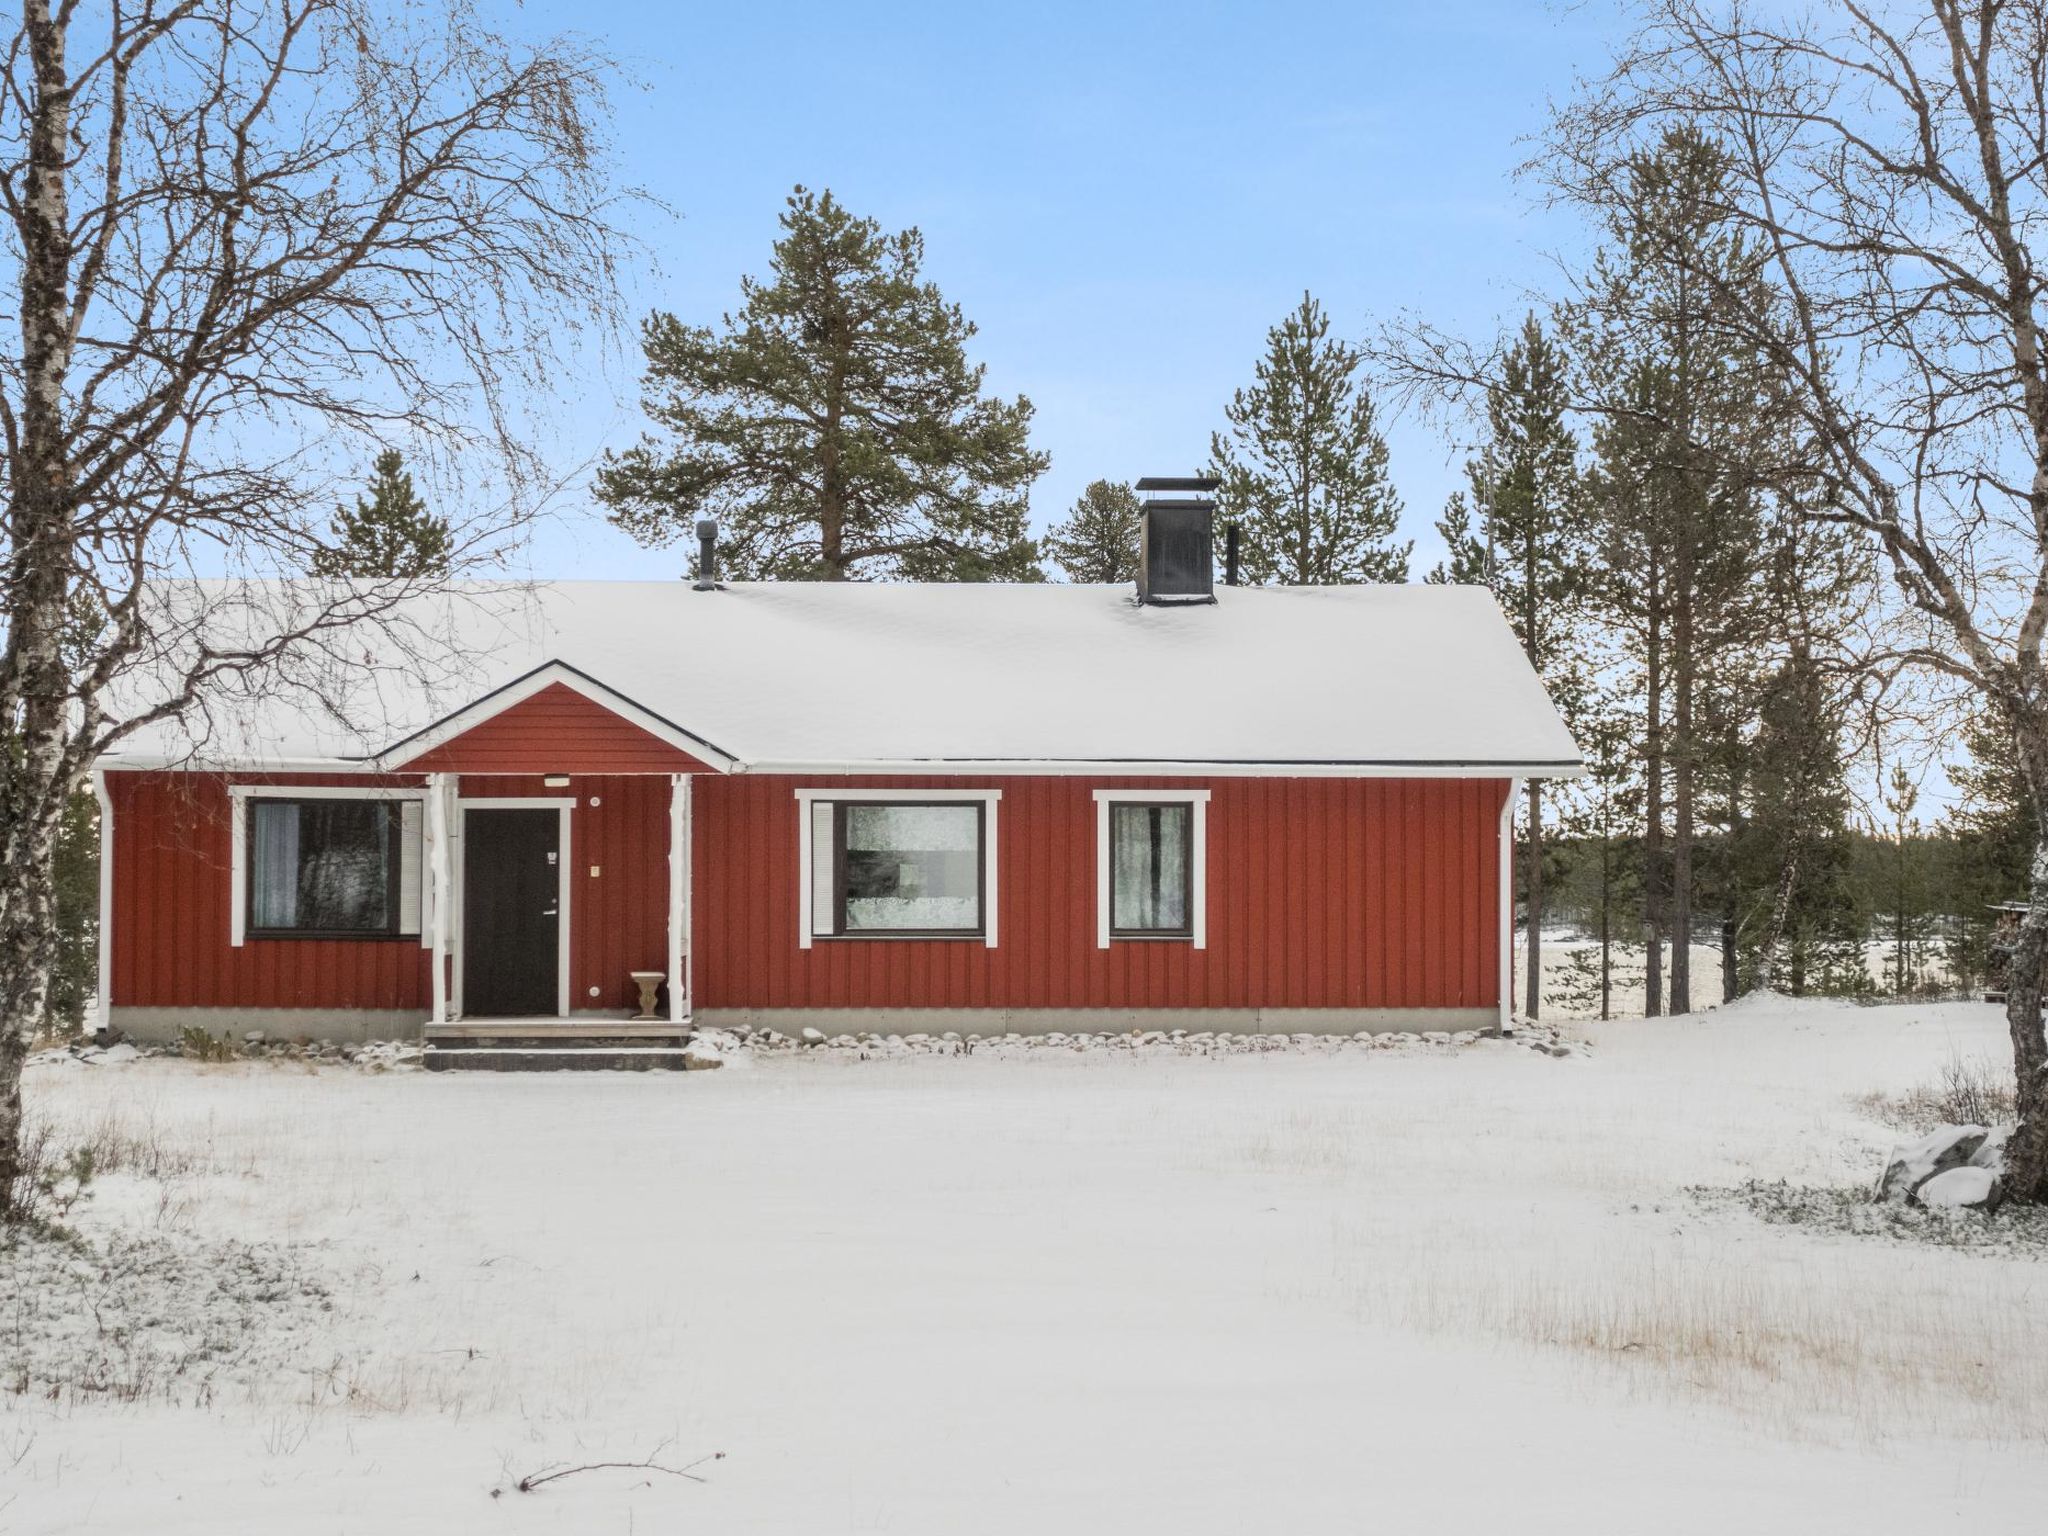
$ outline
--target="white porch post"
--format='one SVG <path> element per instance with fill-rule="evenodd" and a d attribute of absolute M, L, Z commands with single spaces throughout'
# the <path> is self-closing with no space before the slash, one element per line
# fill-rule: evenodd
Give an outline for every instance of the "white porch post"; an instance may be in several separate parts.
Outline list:
<path fill-rule="evenodd" d="M 679 1025 L 689 1018 L 689 978 L 685 969 L 686 961 L 688 913 L 689 813 L 690 775 L 675 774 L 671 776 L 671 801 L 669 815 L 667 966 L 670 1022 Z"/>
<path fill-rule="evenodd" d="M 449 800 L 451 775 L 443 773 L 428 774 L 427 829 L 431 846 L 430 879 L 433 942 L 431 1023 L 442 1024 L 449 1021 L 449 991 L 448 958 L 451 951 L 451 929 L 455 918 L 453 898 Z"/>

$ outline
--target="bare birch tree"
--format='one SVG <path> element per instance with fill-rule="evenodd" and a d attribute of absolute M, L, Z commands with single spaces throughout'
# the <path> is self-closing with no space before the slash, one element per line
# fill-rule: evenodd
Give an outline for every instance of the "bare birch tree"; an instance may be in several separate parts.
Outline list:
<path fill-rule="evenodd" d="M 1877 550 L 1902 599 L 1895 655 L 1963 685 L 2012 728 L 2037 826 L 2029 909 L 2021 924 L 2007 1006 L 2021 1121 L 2008 1150 L 2011 1195 L 2048 1200 L 2048 1047 L 2040 1014 L 2048 929 L 2048 527 L 2048 356 L 2044 356 L 2043 276 L 2034 251 L 2048 217 L 2048 5 L 2042 0 L 1910 0 L 1763 8 L 1726 0 L 1640 0 L 1635 29 L 1607 71 L 1555 117 L 1539 170 L 1565 199 L 1600 209 L 1614 205 L 1631 155 L 1681 124 L 1712 138 L 1728 153 L 1723 216 L 1768 258 L 1770 288 L 1790 309 L 1763 313 L 1732 288 L 1721 295 L 1720 324 L 1768 355 L 1800 419 L 1801 461 L 1780 466 L 1781 481 L 1818 517 L 1860 530 Z"/>
<path fill-rule="evenodd" d="M 13 260 L 5 299 L 19 339 L 0 351 L 0 428 L 5 447 L 0 620 L 0 1220 L 18 1172 L 21 1061 L 45 1001 L 53 954 L 52 851 L 63 814 L 100 753 L 223 686 L 250 687 L 306 649 L 345 655 L 339 635 L 442 577 L 334 584 L 268 610 L 215 585 L 166 601 L 164 580 L 190 574 L 261 576 L 305 569 L 329 492 L 322 456 L 359 462 L 370 443 L 409 439 L 473 463 L 487 453 L 504 504 L 457 524 L 455 569 L 529 507 L 538 464 L 521 439 L 520 401 L 550 377 L 562 339 L 618 319 L 613 273 L 620 250 L 599 131 L 608 63 L 575 43 L 516 44 L 494 34 L 462 0 L 436 5 L 339 0 L 22 0 L 0 79 L 0 233 Z M 206 623 L 214 604 L 236 608 L 232 629 Z"/>

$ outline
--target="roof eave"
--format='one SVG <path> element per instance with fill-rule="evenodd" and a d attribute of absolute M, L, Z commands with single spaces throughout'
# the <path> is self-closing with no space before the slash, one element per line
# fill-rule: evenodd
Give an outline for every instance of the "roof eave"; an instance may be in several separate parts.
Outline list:
<path fill-rule="evenodd" d="M 754 760 L 734 771 L 752 774 L 801 775 L 918 775 L 1241 777 L 1533 778 L 1548 779 L 1580 778 L 1586 771 L 1582 760 L 1257 760 L 916 758 L 912 759 Z"/>

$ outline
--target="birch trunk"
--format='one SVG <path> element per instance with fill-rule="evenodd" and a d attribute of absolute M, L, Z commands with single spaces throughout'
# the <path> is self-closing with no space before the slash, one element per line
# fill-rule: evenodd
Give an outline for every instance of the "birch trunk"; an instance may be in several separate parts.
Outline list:
<path fill-rule="evenodd" d="M 62 643 L 71 592 L 70 491 L 64 424 L 65 386 L 70 360 L 70 221 L 66 163 L 71 107 L 63 24 L 52 19 L 47 0 L 24 0 L 24 26 L 33 70 L 21 236 L 20 319 L 23 372 L 17 447 L 10 473 L 7 645 L 0 666 L 0 729 L 14 727 L 4 764 L 7 828 L 0 863 L 0 1218 L 12 1214 L 11 1199 L 20 1170 L 21 1073 L 29 1040 L 42 1019 L 56 946 L 53 883 L 54 849 L 64 807 L 86 770 L 70 745 L 66 706 L 70 690 Z"/>

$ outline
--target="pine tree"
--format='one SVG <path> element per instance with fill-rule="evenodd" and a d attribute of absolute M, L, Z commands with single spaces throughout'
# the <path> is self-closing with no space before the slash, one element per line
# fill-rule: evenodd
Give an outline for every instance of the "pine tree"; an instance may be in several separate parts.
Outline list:
<path fill-rule="evenodd" d="M 1395 543 L 1402 507 L 1389 477 L 1387 444 L 1377 429 L 1372 401 L 1358 376 L 1362 359 L 1355 349 L 1329 337 L 1330 324 L 1319 303 L 1306 292 L 1298 309 L 1268 332 L 1266 356 L 1256 365 L 1256 383 L 1236 392 L 1224 412 L 1228 431 L 1211 434 L 1212 472 L 1220 478 L 1219 513 L 1242 530 L 1242 574 L 1253 583 L 1310 585 L 1407 581 L 1412 542 Z"/>
<path fill-rule="evenodd" d="M 1136 580 L 1141 506 L 1135 492 L 1125 484 L 1099 479 L 1087 486 L 1063 520 L 1053 525 L 1041 542 L 1042 553 L 1063 570 L 1070 581 L 1078 583 L 1121 583 Z"/>
<path fill-rule="evenodd" d="M 917 229 L 885 234 L 876 220 L 854 217 L 832 197 L 798 187 L 787 201 L 767 280 L 743 279 L 743 306 L 713 329 L 658 311 L 644 325 L 644 408 L 661 433 L 606 459 L 595 492 L 618 524 L 650 547 L 691 537 L 695 520 L 710 515 L 722 524 L 727 568 L 741 578 L 972 580 L 1039 580 L 1035 546 L 1027 535 L 1028 489 L 1049 461 L 1029 446 L 1031 403 L 983 397 L 984 368 L 966 359 L 975 328 L 922 274 L 924 241 Z"/>
<path fill-rule="evenodd" d="M 1431 584 L 1489 585 L 1492 577 L 1491 552 L 1484 538 L 1474 531 L 1470 504 L 1464 492 L 1455 492 L 1447 499 L 1444 511 L 1435 526 L 1447 549 L 1447 558 L 1433 567 L 1424 580 Z"/>
<path fill-rule="evenodd" d="M 1569 716 L 1583 681 L 1571 629 L 1585 579 L 1586 525 L 1576 466 L 1577 444 L 1565 424 L 1566 392 L 1561 353 L 1532 314 L 1505 355 L 1501 379 L 1487 396 L 1488 439 L 1470 470 L 1474 498 L 1485 525 L 1484 547 L 1493 591 L 1527 657 Z M 1544 784 L 1532 778 L 1526 785 L 1522 883 L 1527 919 L 1525 1011 L 1531 1019 L 1541 1016 Z M 1469 565 L 1479 541 L 1470 536 L 1462 558 Z"/>
<path fill-rule="evenodd" d="M 1585 762 L 1585 776 L 1561 786 L 1557 797 L 1558 835 L 1569 840 L 1574 854 L 1569 870 L 1579 891 L 1592 887 L 1579 905 L 1589 908 L 1594 947 L 1575 950 L 1568 958 L 1571 983 L 1559 993 L 1575 1011 L 1612 1018 L 1617 984 L 1626 989 L 1640 979 L 1634 968 L 1616 957 L 1617 940 L 1628 931 L 1624 921 L 1631 898 L 1632 847 L 1639 814 L 1640 791 L 1630 702 L 1614 689 L 1589 687 L 1578 702 L 1571 725 Z M 1587 671 L 1599 673 L 1601 657 L 1588 655 Z"/>
<path fill-rule="evenodd" d="M 1642 680 L 1645 782 L 1644 925 L 1647 951 L 1646 1013 L 1664 1011 L 1663 942 L 1670 942 L 1669 1007 L 1689 1012 L 1695 852 L 1700 830 L 1700 792 L 1715 743 L 1714 723 L 1738 720 L 1740 711 L 1706 695 L 1729 675 L 1728 656 L 1756 643 L 1759 584 L 1767 547 L 1761 482 L 1788 456 L 1785 419 L 1765 348 L 1730 338 L 1729 312 L 1774 311 L 1760 256 L 1726 226 L 1726 154 L 1694 132 L 1675 129 L 1628 162 L 1629 195 L 1611 220 L 1612 246 L 1601 254 L 1577 317 L 1585 369 L 1603 418 L 1595 433 L 1594 500 L 1601 524 L 1600 607 L 1630 637 Z"/>
<path fill-rule="evenodd" d="M 77 1032 L 97 982 L 98 959 L 100 827 L 97 800 L 89 790 L 72 795 L 59 829 L 54 862 L 57 945 L 45 1007 L 46 1022 L 52 1029 L 65 1034 Z"/>
<path fill-rule="evenodd" d="M 1848 820 L 1850 797 L 1843 768 L 1841 707 L 1830 697 L 1808 647 L 1798 643 L 1762 686 L 1755 737 L 1745 760 L 1745 815 L 1730 836 L 1731 889 L 1756 892 L 1756 913 L 1738 918 L 1737 964 L 1755 987 L 1798 994 L 1860 990 L 1863 922 L 1853 888 Z"/>
<path fill-rule="evenodd" d="M 1959 977 L 1987 978 L 1992 964 L 1990 905 L 2020 900 L 2028 887 L 2036 834 L 2027 785 L 2013 731 L 1981 702 L 1972 712 L 1960 735 L 1967 759 L 1947 766 L 1955 798 L 1944 819 L 1944 828 L 1956 846 L 1955 868 L 1948 884 L 1960 922 L 1949 948 L 1950 970 Z"/>
<path fill-rule="evenodd" d="M 336 506 L 333 543 L 316 551 L 311 564 L 314 575 L 390 579 L 418 579 L 447 573 L 452 559 L 452 534 L 447 520 L 431 513 L 419 496 L 397 450 L 386 450 L 376 457 L 368 499 L 358 497 L 354 509 Z"/>

